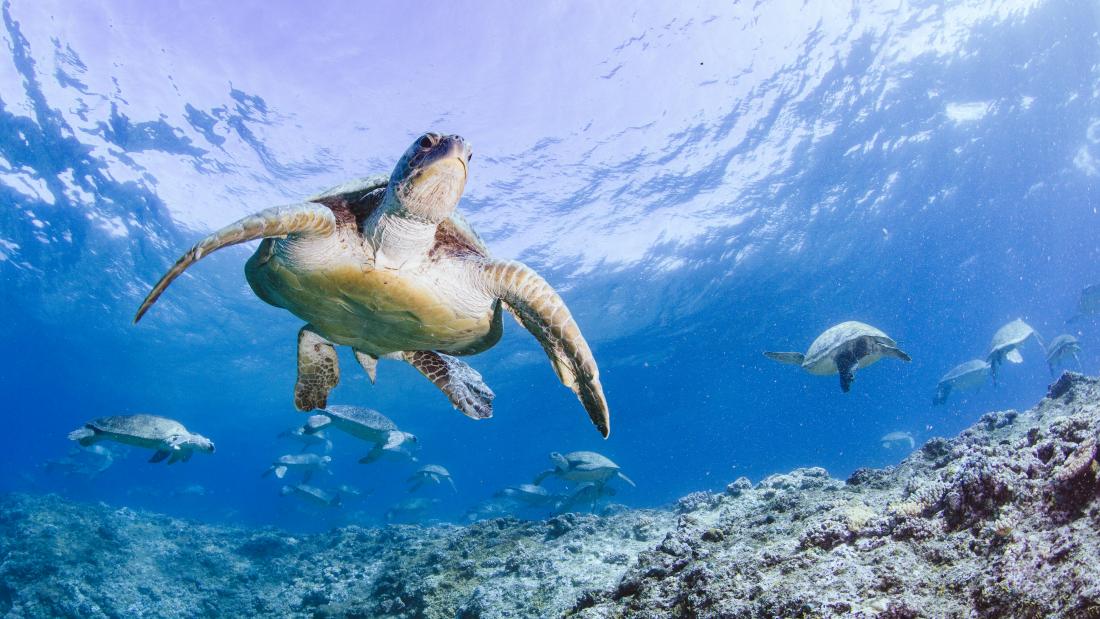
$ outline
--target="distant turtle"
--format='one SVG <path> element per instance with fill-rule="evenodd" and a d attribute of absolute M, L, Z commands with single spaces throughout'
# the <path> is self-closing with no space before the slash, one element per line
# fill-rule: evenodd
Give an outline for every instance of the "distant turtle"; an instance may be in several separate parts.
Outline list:
<path fill-rule="evenodd" d="M 906 443 L 909 449 L 911 450 L 915 448 L 915 441 L 911 433 L 904 431 L 896 431 L 885 434 L 880 440 L 884 448 L 890 448 L 895 443 Z"/>
<path fill-rule="evenodd" d="M 307 433 L 303 427 L 295 427 L 279 434 L 278 437 L 294 440 L 302 444 L 302 453 L 313 447 L 319 447 L 325 453 L 331 452 L 332 448 L 332 442 L 325 435 L 324 431 L 319 431 L 312 433 Z"/>
<path fill-rule="evenodd" d="M 1056 373 L 1056 368 L 1065 356 L 1072 356 L 1080 370 L 1082 366 L 1079 356 L 1081 349 L 1079 342 L 1074 336 L 1067 334 L 1063 334 L 1055 338 L 1050 344 L 1047 349 L 1047 355 L 1046 359 L 1052 375 Z"/>
<path fill-rule="evenodd" d="M 368 408 L 348 405 L 334 405 L 319 410 L 310 418 L 302 429 L 305 434 L 312 434 L 330 426 L 367 442 L 374 443 L 374 447 L 370 453 L 359 460 L 360 463 L 371 463 L 386 455 L 412 458 L 412 455 L 418 447 L 417 439 L 413 434 L 399 430 L 394 422 L 379 412 Z"/>
<path fill-rule="evenodd" d="M 589 511 L 594 510 L 597 502 L 602 498 L 616 495 L 615 489 L 605 484 L 594 482 L 586 482 L 579 485 L 555 506 L 555 510 L 558 514 L 576 510 L 580 506 L 586 506 Z"/>
<path fill-rule="evenodd" d="M 516 506 L 515 502 L 507 498 L 497 497 L 482 501 L 468 510 L 465 514 L 465 519 L 469 522 L 474 522 L 489 519 L 506 517 L 511 516 Z"/>
<path fill-rule="evenodd" d="M 466 182 L 472 151 L 463 137 L 429 132 L 418 137 L 397 163 L 391 174 L 351 181 L 293 205 L 270 208 L 243 219 L 202 239 L 178 260 L 152 289 L 135 316 L 136 323 L 183 270 L 209 253 L 230 245 L 264 238 L 244 269 L 247 281 L 258 297 L 271 305 L 285 309 L 307 322 L 298 335 L 298 374 L 294 403 L 303 412 L 326 406 L 328 392 L 339 382 L 335 345 L 350 346 L 373 381 L 378 358 L 400 359 L 413 365 L 447 395 L 453 405 L 470 418 L 491 417 L 493 394 L 476 371 L 454 357 L 479 353 L 495 345 L 502 335 L 502 308 L 507 308 L 540 342 L 561 382 L 574 391 L 602 436 L 609 434 L 609 414 L 594 356 L 564 301 L 544 279 L 522 263 L 493 259 L 484 243 L 456 210 Z"/>
<path fill-rule="evenodd" d="M 451 489 L 455 492 L 458 492 L 452 477 L 448 470 L 441 466 L 432 464 L 423 466 L 411 476 L 406 481 L 413 483 L 408 492 L 415 492 L 428 483 L 439 485 L 445 481 L 450 484 Z"/>
<path fill-rule="evenodd" d="M 1085 287 L 1081 292 L 1078 302 L 1076 314 L 1065 322 L 1069 324 L 1082 320 L 1088 316 L 1100 314 L 1100 284 L 1094 284 Z"/>
<path fill-rule="evenodd" d="M 261 475 L 265 477 L 273 473 L 281 480 L 289 470 L 301 471 L 302 475 L 302 482 L 306 483 L 311 479 L 313 474 L 318 471 L 323 471 L 331 474 L 327 467 L 332 460 L 331 456 L 323 456 L 312 453 L 300 453 L 281 456 Z"/>
<path fill-rule="evenodd" d="M 765 352 L 764 355 L 773 360 L 786 364 L 797 365 L 813 375 L 828 375 L 839 374 L 842 392 L 848 392 L 854 377 L 854 371 L 871 365 L 884 357 L 892 357 L 907 362 L 911 360 L 910 356 L 898 348 L 896 342 L 879 329 L 857 321 L 847 321 L 829 328 L 815 339 L 806 353 L 790 352 Z"/>
<path fill-rule="evenodd" d="M 633 481 L 620 471 L 619 466 L 603 455 L 589 451 L 578 451 L 564 454 L 557 452 L 552 452 L 549 457 L 554 464 L 554 468 L 542 472 L 533 480 L 533 485 L 538 485 L 549 476 L 555 476 L 566 481 L 577 482 L 590 482 L 605 483 L 613 477 L 618 477 L 630 485 L 635 486 Z"/>
<path fill-rule="evenodd" d="M 316 487 L 303 483 L 294 485 L 284 485 L 279 492 L 283 496 L 293 495 L 318 505 L 326 507 L 338 507 L 341 503 L 341 498 L 339 493 L 331 493 Z"/>
<path fill-rule="evenodd" d="M 82 448 L 73 448 L 65 457 L 47 460 L 44 464 L 45 470 L 49 473 L 60 473 L 67 476 L 75 475 L 93 479 L 112 465 L 114 460 L 114 455 L 111 450 L 104 446 L 97 444 Z"/>
<path fill-rule="evenodd" d="M 498 498 L 510 499 L 527 506 L 536 507 L 547 505 L 554 501 L 557 497 L 549 492 L 546 488 L 533 484 L 522 484 L 520 485 L 507 487 L 496 494 Z"/>
<path fill-rule="evenodd" d="M 944 403 L 952 392 L 978 390 L 986 381 L 990 373 L 990 363 L 980 359 L 974 359 L 958 365 L 941 378 L 937 386 L 936 394 L 933 399 L 933 405 L 939 405 Z"/>
<path fill-rule="evenodd" d="M 101 417 L 88 422 L 81 428 L 69 433 L 68 438 L 86 447 L 102 440 L 109 440 L 138 447 L 156 450 L 149 462 L 155 463 L 167 459 L 169 465 L 179 461 L 187 462 L 195 451 L 214 453 L 214 444 L 210 439 L 189 431 L 178 421 L 153 415 L 138 414 L 132 415 Z"/>
<path fill-rule="evenodd" d="M 996 385 L 998 368 L 1006 360 L 1015 364 L 1022 363 L 1023 358 L 1019 351 L 1019 347 L 1030 338 L 1034 337 L 1039 346 L 1046 352 L 1045 346 L 1036 331 L 1021 319 L 1019 318 L 1002 326 L 993 336 L 987 360 L 990 364 L 990 373 Z"/>
<path fill-rule="evenodd" d="M 415 497 L 410 497 L 397 502 L 387 511 L 385 517 L 387 521 L 402 521 L 407 522 L 420 520 L 431 509 L 441 501 L 437 498 Z"/>

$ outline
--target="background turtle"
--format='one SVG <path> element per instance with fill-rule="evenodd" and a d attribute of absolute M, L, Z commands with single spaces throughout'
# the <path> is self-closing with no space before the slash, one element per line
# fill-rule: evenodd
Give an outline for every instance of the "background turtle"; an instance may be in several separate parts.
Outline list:
<path fill-rule="evenodd" d="M 1023 320 L 1019 318 L 1002 326 L 993 336 L 987 360 L 990 364 L 990 373 L 996 385 L 998 368 L 1006 360 L 1015 364 L 1022 363 L 1023 358 L 1019 351 L 1019 347 L 1030 338 L 1034 338 L 1045 354 L 1046 350 L 1041 338 L 1035 330 Z"/>
<path fill-rule="evenodd" d="M 894 431 L 886 434 L 880 440 L 884 448 L 890 448 L 895 443 L 902 443 L 907 445 L 910 450 L 914 449 L 915 445 L 915 440 L 911 433 L 906 431 Z"/>
<path fill-rule="evenodd" d="M 466 184 L 471 149 L 461 136 L 424 133 L 405 151 L 389 177 L 372 177 L 346 183 L 295 205 L 271 208 L 243 219 L 202 239 L 180 258 L 152 289 L 134 317 L 137 322 L 176 277 L 193 263 L 221 247 L 264 238 L 244 269 L 254 293 L 269 304 L 286 309 L 306 322 L 298 337 L 298 374 L 294 403 L 302 411 L 325 407 L 329 391 L 339 382 L 339 369 L 334 345 L 350 346 L 373 381 L 379 357 L 400 359 L 413 365 L 447 395 L 455 407 L 471 418 L 490 417 L 493 394 L 476 371 L 453 356 L 476 354 L 494 346 L 502 334 L 501 307 L 505 307 L 540 341 L 560 381 L 574 391 L 603 437 L 609 434 L 609 413 L 594 357 L 564 301 L 544 279 L 522 263 L 492 259 L 484 243 L 455 209 Z"/>
<path fill-rule="evenodd" d="M 534 507 L 538 507 L 547 505 L 554 501 L 556 495 L 551 494 L 547 489 L 541 486 L 533 484 L 522 484 L 520 485 L 507 487 L 496 494 L 497 497 L 513 500 L 526 506 Z"/>
<path fill-rule="evenodd" d="M 1082 367 L 1078 354 L 1082 351 L 1079 342 L 1074 336 L 1067 334 L 1062 334 L 1053 339 L 1047 349 L 1047 354 L 1046 359 L 1052 375 L 1056 373 L 1056 368 L 1064 356 L 1072 356 L 1080 370 Z"/>
<path fill-rule="evenodd" d="M 533 485 L 540 485 L 548 476 L 555 476 L 566 481 L 577 482 L 590 482 L 605 483 L 613 477 L 618 477 L 632 486 L 636 486 L 632 480 L 622 473 L 619 466 L 606 457 L 598 453 L 589 451 L 578 451 L 565 454 L 553 451 L 549 456 L 555 467 L 542 472 L 533 481 Z"/>
<path fill-rule="evenodd" d="M 942 405 L 953 391 L 968 391 L 978 389 L 985 383 L 990 373 L 990 363 L 981 359 L 974 359 L 958 365 L 941 378 L 937 386 L 936 394 L 933 399 L 933 405 Z"/>
<path fill-rule="evenodd" d="M 399 430 L 394 422 L 379 412 L 369 408 L 346 405 L 333 405 L 319 411 L 308 419 L 302 429 L 305 434 L 312 434 L 330 426 L 360 439 L 374 444 L 372 451 L 358 461 L 361 463 L 370 463 L 385 455 L 391 455 L 411 458 L 418 446 L 417 438 L 413 434 Z"/>
<path fill-rule="evenodd" d="M 316 487 L 303 483 L 292 485 L 284 485 L 279 492 L 283 496 L 293 495 L 312 503 L 326 507 L 338 507 L 341 503 L 341 498 L 339 493 L 332 493 Z"/>
<path fill-rule="evenodd" d="M 1078 302 L 1076 314 L 1066 321 L 1067 325 L 1084 319 L 1089 316 L 1100 314 L 1100 284 L 1094 284 L 1085 287 L 1081 292 Z"/>
<path fill-rule="evenodd" d="M 892 357 L 907 362 L 911 360 L 910 356 L 899 349 L 895 341 L 875 327 L 856 321 L 847 321 L 829 328 L 815 339 L 806 353 L 790 352 L 764 352 L 765 357 L 787 364 L 797 365 L 813 375 L 826 375 L 839 374 L 841 390 L 847 393 L 854 378 L 854 371 L 871 365 L 884 357 Z"/>
<path fill-rule="evenodd" d="M 331 456 L 323 456 L 311 453 L 280 455 L 262 475 L 265 477 L 273 473 L 281 480 L 289 470 L 301 471 L 302 475 L 301 481 L 305 483 L 311 479 L 314 472 L 322 470 L 331 474 L 327 467 L 332 460 Z"/>
<path fill-rule="evenodd" d="M 307 433 L 303 427 L 296 427 L 280 433 L 278 437 L 293 440 L 302 444 L 303 453 L 312 447 L 318 447 L 325 453 L 331 452 L 332 448 L 332 442 L 325 435 L 324 431 L 317 431 L 313 433 Z"/>
<path fill-rule="evenodd" d="M 214 444 L 210 439 L 189 431 L 180 423 L 172 419 L 151 415 L 139 414 L 132 415 L 101 417 L 88 422 L 81 428 L 69 433 L 68 438 L 86 447 L 102 440 L 109 440 L 133 446 L 156 450 L 149 462 L 157 463 L 167 458 L 170 465 L 178 461 L 188 461 L 195 451 L 213 453 L 215 449 Z"/>
<path fill-rule="evenodd" d="M 445 481 L 449 484 L 453 491 L 458 492 L 452 477 L 447 469 L 439 465 L 430 464 L 422 467 L 406 480 L 412 484 L 408 492 L 415 492 L 428 483 L 439 485 Z"/>
<path fill-rule="evenodd" d="M 589 511 L 593 511 L 598 501 L 604 497 L 613 496 L 617 493 L 614 488 L 602 483 L 592 482 L 586 482 L 579 485 L 555 506 L 555 512 L 559 514 L 575 510 L 583 506 Z"/>

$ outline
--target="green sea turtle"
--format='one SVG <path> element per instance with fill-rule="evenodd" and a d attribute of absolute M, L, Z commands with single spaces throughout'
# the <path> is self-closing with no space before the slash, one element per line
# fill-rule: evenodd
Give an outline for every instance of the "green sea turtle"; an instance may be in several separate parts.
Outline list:
<path fill-rule="evenodd" d="M 981 359 L 974 359 L 958 365 L 941 378 L 937 386 L 936 394 L 933 399 L 933 405 L 939 405 L 944 403 L 952 392 L 968 391 L 979 389 L 986 381 L 990 373 L 990 363 Z"/>
<path fill-rule="evenodd" d="M 829 328 L 815 339 L 806 353 L 790 352 L 764 352 L 765 357 L 786 364 L 797 365 L 813 375 L 826 375 L 839 374 L 842 391 L 847 393 L 854 378 L 854 371 L 871 365 L 884 357 L 892 357 L 907 362 L 911 360 L 910 356 L 898 348 L 896 342 L 879 329 L 857 321 L 847 321 Z"/>
<path fill-rule="evenodd" d="M 302 475 L 302 483 L 308 482 L 316 471 L 323 471 L 332 474 L 327 467 L 332 460 L 331 456 L 323 456 L 311 453 L 280 455 L 262 475 L 264 477 L 274 473 L 277 478 L 282 479 L 288 471 L 300 471 Z"/>
<path fill-rule="evenodd" d="M 385 517 L 387 521 L 413 522 L 422 519 L 427 512 L 440 503 L 440 499 L 436 498 L 416 497 L 410 497 L 397 502 L 386 512 Z"/>
<path fill-rule="evenodd" d="M 1054 338 L 1047 349 L 1047 355 L 1046 359 L 1052 375 L 1056 373 L 1056 368 L 1065 356 L 1072 356 L 1080 370 L 1082 366 L 1079 356 L 1081 349 L 1079 342 L 1074 336 L 1068 334 L 1064 334 Z"/>
<path fill-rule="evenodd" d="M 341 503 L 341 497 L 339 493 L 332 493 L 316 487 L 303 483 L 294 485 L 284 485 L 279 492 L 283 496 L 293 495 L 300 498 L 317 505 L 325 507 L 338 507 Z"/>
<path fill-rule="evenodd" d="M 896 443 L 902 443 L 907 444 L 910 450 L 914 449 L 915 445 L 915 440 L 911 433 L 906 431 L 893 431 L 883 436 L 880 440 L 884 448 L 890 448 Z"/>
<path fill-rule="evenodd" d="M 993 336 L 987 360 L 990 364 L 990 372 L 995 385 L 997 381 L 997 372 L 1000 365 L 1006 360 L 1015 364 L 1023 363 L 1023 358 L 1019 351 L 1019 347 L 1030 338 L 1034 337 L 1037 343 L 1045 354 L 1046 348 L 1037 332 L 1029 325 L 1019 318 L 1002 326 Z"/>
<path fill-rule="evenodd" d="M 304 434 L 312 434 L 328 427 L 333 427 L 357 438 L 374 444 L 372 451 L 358 461 L 364 464 L 371 463 L 384 456 L 406 457 L 415 460 L 414 454 L 418 447 L 417 438 L 411 433 L 400 431 L 394 422 L 379 412 L 368 408 L 348 405 L 333 405 L 318 411 L 308 419 L 302 430 Z"/>
<path fill-rule="evenodd" d="M 192 264 L 218 248 L 264 238 L 244 269 L 251 289 L 266 303 L 286 309 L 306 322 L 298 336 L 298 378 L 295 388 L 295 404 L 303 412 L 326 406 L 328 392 L 339 382 L 339 370 L 334 345 L 350 346 L 372 380 L 378 358 L 397 358 L 413 365 L 447 395 L 455 407 L 471 418 L 490 417 L 493 394 L 474 370 L 454 356 L 477 354 L 495 345 L 502 335 L 502 307 L 506 308 L 540 341 L 560 381 L 574 391 L 603 437 L 609 434 L 609 413 L 593 353 L 563 300 L 543 278 L 522 263 L 492 259 L 485 244 L 455 209 L 466 184 L 471 149 L 462 137 L 428 132 L 415 140 L 402 156 L 389 177 L 379 176 L 348 182 L 298 204 L 271 208 L 243 219 L 202 239 L 180 258 L 152 289 L 134 317 L 137 322 L 177 276 Z"/>
<path fill-rule="evenodd" d="M 618 477 L 630 485 L 635 486 L 634 482 L 622 472 L 619 466 L 606 457 L 598 453 L 589 451 L 578 451 L 565 454 L 554 452 L 549 455 L 555 467 L 542 472 L 533 481 L 533 485 L 540 485 L 547 477 L 554 476 L 560 479 L 572 482 L 590 482 L 605 483 L 613 477 Z"/>
<path fill-rule="evenodd" d="M 509 499 L 530 507 L 538 507 L 547 505 L 554 501 L 558 496 L 552 494 L 545 488 L 541 486 L 533 484 L 519 484 L 521 485 L 507 487 L 494 495 L 499 498 Z"/>
<path fill-rule="evenodd" d="M 101 417 L 88 422 L 81 428 L 69 433 L 68 438 L 86 447 L 102 440 L 108 440 L 133 446 L 156 450 L 149 462 L 155 463 L 167 459 L 169 464 L 190 459 L 195 451 L 214 453 L 214 444 L 210 439 L 187 430 L 182 424 L 175 420 L 152 415 L 140 414 L 132 415 Z"/>
<path fill-rule="evenodd" d="M 1081 292 L 1078 302 L 1076 314 L 1066 321 L 1068 325 L 1084 319 L 1089 316 L 1100 314 L 1100 284 L 1094 284 L 1085 287 Z"/>
<path fill-rule="evenodd" d="M 446 481 L 450 486 L 453 492 L 458 492 L 452 477 L 448 470 L 441 466 L 432 464 L 423 466 L 406 480 L 412 484 L 408 492 L 415 492 L 428 483 L 439 485 Z"/>
<path fill-rule="evenodd" d="M 575 510 L 581 506 L 587 506 L 588 511 L 593 511 L 598 501 L 605 497 L 613 496 L 617 493 L 614 488 L 602 483 L 594 482 L 584 482 L 578 486 L 555 506 L 555 512 L 559 514 Z"/>
<path fill-rule="evenodd" d="M 331 441 L 325 435 L 323 431 L 319 431 L 312 433 L 307 433 L 303 427 L 295 427 L 279 434 L 277 437 L 291 439 L 302 444 L 302 453 L 313 447 L 320 447 L 324 454 L 331 452 L 333 446 Z"/>

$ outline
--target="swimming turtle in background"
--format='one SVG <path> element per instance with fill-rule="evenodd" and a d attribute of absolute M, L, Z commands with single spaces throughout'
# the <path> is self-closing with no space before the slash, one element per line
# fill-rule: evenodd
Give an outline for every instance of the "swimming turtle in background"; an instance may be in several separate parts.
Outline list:
<path fill-rule="evenodd" d="M 880 440 L 883 447 L 888 449 L 895 443 L 903 443 L 907 444 L 909 449 L 911 450 L 915 448 L 915 440 L 911 433 L 904 431 L 893 431 L 883 436 Z"/>
<path fill-rule="evenodd" d="M 527 506 L 536 507 L 547 505 L 555 499 L 556 495 L 551 494 L 547 489 L 541 486 L 533 484 L 519 484 L 521 485 L 507 487 L 494 495 L 499 498 L 510 499 Z"/>
<path fill-rule="evenodd" d="M 1078 302 L 1076 314 L 1066 321 L 1066 325 L 1082 320 L 1088 316 L 1100 314 L 1100 284 L 1094 284 L 1085 287 L 1081 292 Z"/>
<path fill-rule="evenodd" d="M 978 389 L 985 383 L 990 373 L 990 363 L 980 359 L 974 359 L 958 365 L 941 378 L 937 386 L 936 394 L 933 399 L 933 405 L 939 405 L 944 403 L 952 392 L 961 391 L 968 391 Z"/>
<path fill-rule="evenodd" d="M 374 444 L 372 451 L 358 461 L 364 464 L 371 463 L 386 455 L 407 457 L 415 461 L 413 454 L 418 447 L 417 438 L 411 433 L 400 431 L 394 422 L 379 412 L 368 408 L 348 405 L 333 405 L 318 411 L 308 419 L 302 430 L 306 434 L 316 433 L 328 427 L 333 427 L 357 438 Z"/>
<path fill-rule="evenodd" d="M 323 431 L 318 431 L 314 433 L 307 433 L 303 427 L 295 427 L 279 434 L 278 438 L 285 438 L 295 440 L 303 445 L 302 452 L 306 451 L 312 447 L 320 447 L 324 453 L 329 453 L 332 449 L 332 442 L 325 435 Z"/>
<path fill-rule="evenodd" d="M 560 381 L 575 393 L 602 436 L 609 434 L 609 413 L 593 353 L 563 300 L 543 278 L 522 263 L 493 259 L 484 243 L 455 209 L 465 188 L 472 151 L 463 137 L 429 132 L 419 136 L 400 158 L 391 174 L 351 181 L 293 205 L 270 208 L 235 222 L 203 239 L 182 256 L 156 284 L 137 311 L 136 323 L 173 281 L 201 257 L 228 245 L 264 239 L 245 266 L 246 281 L 261 300 L 290 312 L 307 322 L 298 335 L 298 373 L 294 404 L 303 412 L 323 407 L 340 377 L 335 345 L 349 346 L 373 381 L 379 357 L 409 362 L 445 393 L 456 408 L 473 419 L 491 417 L 493 394 L 477 372 L 454 356 L 478 354 L 498 343 L 502 333 L 502 308 L 507 308 L 542 345 Z"/>
<path fill-rule="evenodd" d="M 540 485 L 547 477 L 554 476 L 570 482 L 590 482 L 605 483 L 613 477 L 618 477 L 633 487 L 637 487 L 635 483 L 621 471 L 620 467 L 608 458 L 598 453 L 589 451 L 578 451 L 565 454 L 553 451 L 549 456 L 555 467 L 542 472 L 533 481 L 533 485 Z"/>
<path fill-rule="evenodd" d="M 331 493 L 322 489 L 302 483 L 294 485 L 284 485 L 280 491 L 280 495 L 285 496 L 293 495 L 312 503 L 325 507 L 339 507 L 341 504 L 341 497 L 339 493 Z"/>
<path fill-rule="evenodd" d="M 1023 358 L 1018 348 L 1030 338 L 1034 337 L 1037 343 L 1045 354 L 1046 350 L 1041 338 L 1035 330 L 1023 320 L 1018 318 L 1002 326 L 993 336 L 987 360 L 990 364 L 990 371 L 994 384 L 997 385 L 997 372 L 1000 365 L 1006 360 L 1015 364 L 1023 363 Z"/>
<path fill-rule="evenodd" d="M 322 471 L 331 474 L 327 467 L 332 460 L 331 456 L 323 456 L 311 453 L 280 455 L 262 475 L 264 477 L 274 473 L 277 478 L 282 479 L 288 471 L 300 471 L 302 475 L 302 483 L 308 482 L 316 471 Z"/>
<path fill-rule="evenodd" d="M 189 461 L 195 451 L 214 453 L 215 447 L 211 440 L 201 435 L 189 431 L 179 422 L 168 418 L 144 414 L 101 417 L 88 422 L 83 427 L 69 433 L 68 438 L 86 447 L 103 440 L 110 440 L 119 443 L 156 450 L 148 462 L 155 463 L 168 459 L 168 464 Z"/>
<path fill-rule="evenodd" d="M 790 352 L 764 352 L 765 357 L 786 364 L 797 365 L 813 375 L 826 375 L 839 374 L 842 392 L 848 392 L 854 377 L 854 371 L 871 365 L 884 357 L 892 357 L 907 362 L 911 360 L 910 356 L 898 348 L 896 342 L 879 329 L 858 321 L 847 321 L 829 328 L 815 339 L 806 353 Z"/>
<path fill-rule="evenodd" d="M 407 482 L 413 483 L 408 492 L 414 492 L 418 490 L 426 484 L 431 483 L 435 485 L 439 485 L 446 481 L 450 486 L 453 492 L 458 492 L 452 477 L 446 468 L 438 465 L 430 464 L 422 467 L 408 478 Z"/>
<path fill-rule="evenodd" d="M 1074 336 L 1067 334 L 1063 334 L 1055 338 L 1051 342 L 1047 349 L 1047 354 L 1046 359 L 1052 375 L 1055 374 L 1057 365 L 1061 362 L 1062 358 L 1068 355 L 1073 357 L 1080 370 L 1082 366 L 1079 356 L 1081 349 L 1079 342 Z"/>
<path fill-rule="evenodd" d="M 387 521 L 414 521 L 419 520 L 431 509 L 435 506 L 440 503 L 440 499 L 436 498 L 416 497 L 410 497 L 397 502 L 386 512 L 385 517 Z"/>
<path fill-rule="evenodd" d="M 601 483 L 593 482 L 586 482 L 579 485 L 555 506 L 555 512 L 559 514 L 575 510 L 578 506 L 587 505 L 588 511 L 593 511 L 598 501 L 605 497 L 613 496 L 617 493 L 614 488 Z"/>

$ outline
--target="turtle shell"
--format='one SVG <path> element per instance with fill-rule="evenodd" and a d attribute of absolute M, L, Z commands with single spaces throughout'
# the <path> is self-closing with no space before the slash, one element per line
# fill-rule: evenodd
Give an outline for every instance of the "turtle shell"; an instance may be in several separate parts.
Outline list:
<path fill-rule="evenodd" d="M 443 467 L 438 465 L 426 465 L 417 471 L 417 474 L 424 475 L 434 474 L 443 477 L 450 477 L 449 471 Z"/>
<path fill-rule="evenodd" d="M 319 411 L 335 418 L 379 432 L 385 432 L 397 430 L 396 424 L 391 420 L 379 412 L 368 408 L 349 405 L 331 405 Z"/>
<path fill-rule="evenodd" d="M 942 383 L 969 382 L 969 379 L 977 380 L 980 376 L 984 381 L 984 376 L 989 372 L 990 366 L 987 361 L 979 359 L 973 359 L 957 366 L 947 373 L 939 382 Z"/>
<path fill-rule="evenodd" d="M 571 470 L 593 471 L 605 469 L 618 470 L 620 467 L 608 458 L 598 453 L 589 451 L 578 451 L 563 455 L 568 462 Z"/>
<path fill-rule="evenodd" d="M 135 415 L 101 417 L 88 422 L 86 426 L 98 431 L 145 440 L 154 441 L 164 440 L 174 435 L 186 435 L 190 433 L 179 421 L 152 415 L 140 414 Z"/>
<path fill-rule="evenodd" d="M 825 362 L 833 363 L 833 369 L 835 373 L 835 365 L 832 361 L 833 357 L 843 345 L 862 337 L 870 337 L 890 346 L 896 346 L 896 342 L 890 338 L 882 331 L 872 326 L 856 321 L 847 321 L 831 327 L 817 337 L 811 345 L 805 356 L 803 367 L 808 368 L 813 368 Z"/>
<path fill-rule="evenodd" d="M 991 343 L 990 356 L 1001 350 L 1017 346 L 1022 343 L 1035 333 L 1032 327 L 1021 319 L 1017 319 L 999 328 L 994 335 Z"/>

